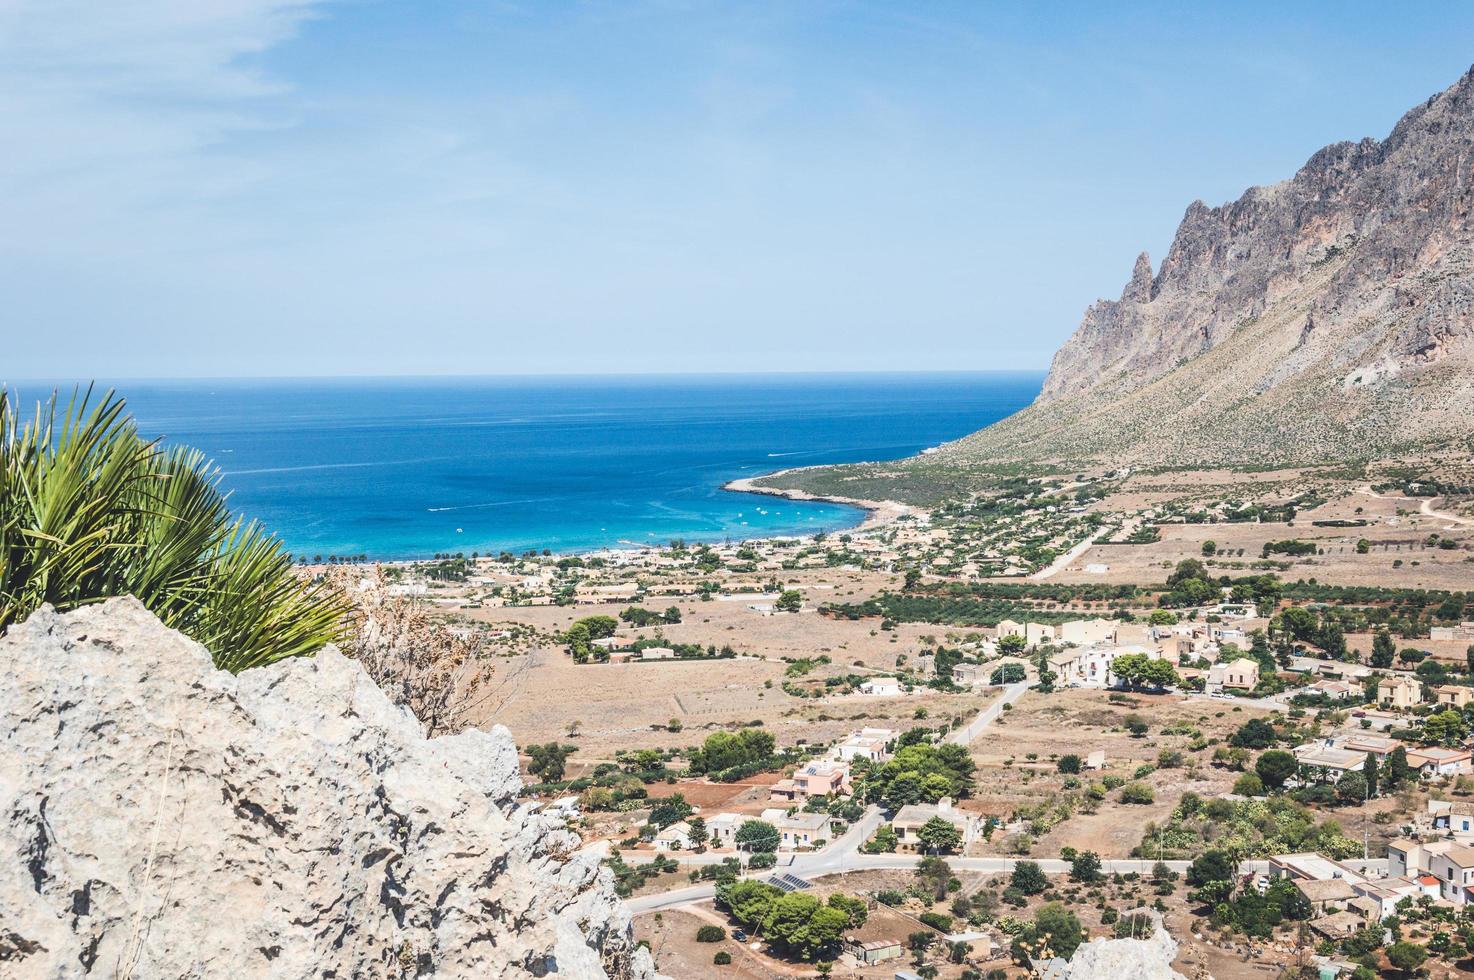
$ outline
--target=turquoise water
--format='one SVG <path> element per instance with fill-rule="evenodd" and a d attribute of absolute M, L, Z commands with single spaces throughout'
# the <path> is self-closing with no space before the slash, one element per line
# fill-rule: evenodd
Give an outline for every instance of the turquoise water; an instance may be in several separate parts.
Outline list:
<path fill-rule="evenodd" d="M 711 541 L 842 529 L 864 518 L 855 508 L 722 491 L 725 481 L 798 465 L 898 458 L 978 429 L 1030 403 L 1042 383 L 1042 373 L 989 373 L 589 378 L 223 380 L 116 383 L 144 432 L 199 447 L 222 467 L 235 509 L 268 524 L 296 554 L 409 558 L 443 552 L 570 551 L 684 540 Z M 40 394 L 39 384 L 20 384 L 23 397 Z"/>

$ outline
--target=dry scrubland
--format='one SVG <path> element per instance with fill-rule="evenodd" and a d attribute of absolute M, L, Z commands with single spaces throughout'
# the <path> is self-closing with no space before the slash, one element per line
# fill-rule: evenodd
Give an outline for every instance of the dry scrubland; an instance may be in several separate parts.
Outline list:
<path fill-rule="evenodd" d="M 942 637 L 943 629 L 925 624 L 904 624 L 894 631 L 878 631 L 874 621 L 841 621 L 814 614 L 812 604 L 829 600 L 858 601 L 898 581 L 895 575 L 854 572 L 852 585 L 835 587 L 836 575 L 796 575 L 811 607 L 798 614 L 763 615 L 748 608 L 750 602 L 653 597 L 645 605 L 681 608 L 683 622 L 627 634 L 653 636 L 657 631 L 671 642 L 730 645 L 745 657 L 733 660 L 670 661 L 575 665 L 552 636 L 586 615 L 615 615 L 623 605 L 591 604 L 463 610 L 460 614 L 483 621 L 528 623 L 548 633 L 547 642 L 528 653 L 497 662 L 491 693 L 468 719 L 475 725 L 506 724 L 522 743 L 564 738 L 577 722 L 579 759 L 610 756 L 615 750 L 698 744 L 712 728 L 760 720 L 784 745 L 803 739 L 816 743 L 836 738 L 861 725 L 909 728 L 919 707 L 936 716 L 976 712 L 992 695 L 942 695 L 931 692 L 896 698 L 851 695 L 814 700 L 793 698 L 781 689 L 787 664 L 782 659 L 829 655 L 834 662 L 808 676 L 894 669 L 899 655 L 913 658 L 922 651 L 922 637 Z M 673 734 L 665 728 L 672 718 L 680 720 L 684 730 Z"/>
<path fill-rule="evenodd" d="M 1063 792 L 1066 777 L 1058 773 L 1053 757 L 1104 750 L 1108 764 L 1103 772 L 1080 774 L 1084 782 L 1111 774 L 1152 787 L 1156 799 L 1150 805 L 1122 804 L 1112 792 L 1094 814 L 1077 812 L 1041 837 L 1029 852 L 1036 856 L 1055 857 L 1063 847 L 1092 850 L 1109 857 L 1126 857 L 1140 841 L 1145 823 L 1165 820 L 1185 792 L 1191 791 L 1207 798 L 1230 790 L 1237 773 L 1209 766 L 1212 746 L 1193 754 L 1189 749 L 1190 735 L 1161 735 L 1163 727 L 1193 725 L 1208 741 L 1223 741 L 1250 717 L 1271 717 L 1271 712 L 1227 701 L 1166 695 L 1130 697 L 1130 703 L 1113 704 L 1101 690 L 1074 689 L 1026 696 L 971 748 L 979 766 L 977 792 L 966 806 L 1003 820 L 1022 807 L 1051 802 Z M 1187 760 L 1182 767 L 1159 769 L 1141 780 L 1132 780 L 1134 771 L 1143 764 L 1155 764 L 1162 750 L 1180 750 Z M 1008 835 L 999 832 L 990 843 L 978 845 L 974 854 L 1009 854 Z M 1149 722 L 1150 732 L 1139 739 L 1125 730 L 1126 719 L 1133 714 Z"/>

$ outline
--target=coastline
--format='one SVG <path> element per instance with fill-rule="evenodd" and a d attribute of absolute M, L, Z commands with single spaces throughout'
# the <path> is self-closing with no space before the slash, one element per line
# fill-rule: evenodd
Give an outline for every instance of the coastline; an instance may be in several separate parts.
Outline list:
<path fill-rule="evenodd" d="M 833 503 L 859 508 L 867 512 L 866 517 L 854 530 L 861 531 L 870 531 L 886 526 L 905 516 L 917 516 L 920 508 L 894 501 L 856 498 L 833 495 L 819 495 L 800 490 L 775 488 L 755 485 L 753 481 L 782 475 L 796 471 L 801 468 L 790 468 L 769 472 L 758 476 L 737 478 L 722 485 L 722 490 L 757 494 L 795 500 Z"/>

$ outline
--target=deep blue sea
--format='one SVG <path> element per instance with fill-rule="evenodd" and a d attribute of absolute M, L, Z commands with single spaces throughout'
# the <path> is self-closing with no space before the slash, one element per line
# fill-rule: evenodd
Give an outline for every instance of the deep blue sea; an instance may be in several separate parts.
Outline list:
<path fill-rule="evenodd" d="M 266 523 L 296 554 L 412 558 L 443 552 L 571 551 L 666 542 L 672 539 L 711 541 L 842 529 L 864 518 L 855 508 L 722 491 L 725 481 L 792 466 L 899 458 L 978 429 L 1027 405 L 1039 391 L 1043 373 L 985 373 L 669 377 L 229 380 L 115 382 L 144 433 L 201 448 L 219 464 L 235 510 Z M 44 394 L 36 382 L 14 385 L 25 399 Z"/>

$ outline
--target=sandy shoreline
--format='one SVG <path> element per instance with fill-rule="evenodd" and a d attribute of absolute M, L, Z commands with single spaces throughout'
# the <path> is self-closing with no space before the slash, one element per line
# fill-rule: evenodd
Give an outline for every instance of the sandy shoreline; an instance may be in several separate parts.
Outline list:
<path fill-rule="evenodd" d="M 894 501 L 884 500 L 872 500 L 834 495 L 818 495 L 799 490 L 774 488 L 754 485 L 754 480 L 769 478 L 792 472 L 792 468 L 763 474 L 759 476 L 738 478 L 723 484 L 722 489 L 730 491 L 751 493 L 796 500 L 834 503 L 861 508 L 867 512 L 867 516 L 855 530 L 872 530 L 889 524 L 904 516 L 914 516 L 919 512 L 917 508 Z"/>
<path fill-rule="evenodd" d="M 893 501 L 817 495 L 803 491 L 754 486 L 753 481 L 792 472 L 792 468 L 732 480 L 722 485 L 722 490 L 763 495 L 802 501 L 823 502 L 855 507 L 865 511 L 866 515 L 860 523 L 847 530 L 868 531 L 883 527 L 904 516 L 912 516 L 922 513 L 919 508 Z M 412 565 L 435 561 L 432 557 L 404 557 L 400 558 L 369 559 L 362 562 L 345 562 L 335 566 L 321 563 L 298 564 L 296 568 L 317 575 L 328 568 L 352 565 L 373 566 Z M 552 550 L 550 557 L 595 555 L 608 552 L 638 552 L 662 548 L 663 544 L 643 544 L 627 543 L 590 549 Z M 791 540 L 805 538 L 807 534 L 772 534 L 740 539 L 746 541 Z M 482 557 L 492 557 L 489 552 Z"/>

